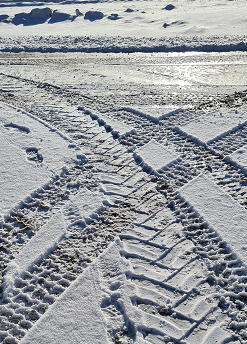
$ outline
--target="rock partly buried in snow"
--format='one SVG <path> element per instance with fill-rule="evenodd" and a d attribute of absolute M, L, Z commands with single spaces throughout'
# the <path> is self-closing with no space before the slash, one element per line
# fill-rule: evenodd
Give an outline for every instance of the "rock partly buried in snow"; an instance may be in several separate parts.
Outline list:
<path fill-rule="evenodd" d="M 166 6 L 162 9 L 169 11 L 173 10 L 175 7 L 174 5 L 170 4 Z"/>
<path fill-rule="evenodd" d="M 50 20 L 49 21 L 50 24 L 58 22 L 62 22 L 68 20 L 72 20 L 73 18 L 70 14 L 61 12 L 57 10 L 56 9 L 53 13 L 53 14 Z"/>
<path fill-rule="evenodd" d="M 76 16 L 82 16 L 83 14 L 79 11 L 81 10 L 77 9 L 76 9 L 75 13 L 76 11 Z"/>
<path fill-rule="evenodd" d="M 31 10 L 30 15 L 30 16 L 35 17 L 52 17 L 53 11 L 49 8 L 35 8 Z"/>
<path fill-rule="evenodd" d="M 89 11 L 85 13 L 84 19 L 92 21 L 99 20 L 103 18 L 104 16 L 104 14 L 102 12 L 98 11 Z"/>
<path fill-rule="evenodd" d="M 121 18 L 121 16 L 120 18 L 118 14 L 110 14 L 112 15 L 108 16 L 108 19 L 113 20 L 117 20 Z"/>
<path fill-rule="evenodd" d="M 8 20 L 9 16 L 7 15 L 0 15 L 0 22 L 3 22 L 8 23 Z"/>
<path fill-rule="evenodd" d="M 134 10 L 130 8 L 128 8 L 124 11 L 128 13 L 134 12 Z"/>

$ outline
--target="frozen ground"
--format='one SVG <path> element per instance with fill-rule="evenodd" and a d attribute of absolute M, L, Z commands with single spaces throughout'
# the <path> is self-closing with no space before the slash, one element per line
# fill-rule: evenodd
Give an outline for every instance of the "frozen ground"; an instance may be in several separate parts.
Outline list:
<path fill-rule="evenodd" d="M 243 72 L 246 67 L 246 53 L 153 54 L 90 54 L 0 54 L 1 139 L 6 143 L 0 147 L 7 164 L 1 165 L 1 195 L 11 195 L 11 204 L 1 202 L 1 270 L 2 282 L 0 300 L 0 339 L 2 343 L 38 344 L 43 343 L 138 343 L 142 344 L 179 343 L 187 344 L 246 343 L 247 331 L 246 295 L 247 289 L 245 230 L 247 181 L 246 176 L 246 82 Z M 15 183 L 18 179 L 20 186 L 16 192 L 16 203 L 14 197 Z M 11 154 L 7 160 L 9 149 L 11 144 Z M 15 176 L 9 178 L 8 170 Z M 12 194 L 8 191 L 12 184 Z"/>

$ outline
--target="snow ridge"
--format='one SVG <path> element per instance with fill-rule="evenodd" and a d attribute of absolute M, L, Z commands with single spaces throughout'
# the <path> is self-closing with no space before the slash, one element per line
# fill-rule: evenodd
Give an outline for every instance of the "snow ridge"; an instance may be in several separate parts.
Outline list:
<path fill-rule="evenodd" d="M 123 52 L 127 53 L 136 52 L 170 52 L 193 51 L 212 52 L 246 51 L 247 47 L 247 35 L 223 36 L 216 35 L 214 36 L 190 36 L 184 37 L 178 36 L 174 37 L 156 38 L 145 37 L 141 38 L 125 37 L 95 37 L 91 36 L 87 37 L 81 36 L 49 36 L 7 37 L 0 37 L 0 51 L 5 52 L 20 52 L 24 51 L 29 52 L 111 52 Z"/>

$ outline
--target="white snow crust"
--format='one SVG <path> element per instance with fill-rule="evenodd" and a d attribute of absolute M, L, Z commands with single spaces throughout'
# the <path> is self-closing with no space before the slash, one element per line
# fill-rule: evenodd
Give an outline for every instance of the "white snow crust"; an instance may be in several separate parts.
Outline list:
<path fill-rule="evenodd" d="M 152 138 L 152 140 L 143 146 L 136 150 L 134 154 L 136 157 L 140 157 L 143 161 L 143 162 L 153 169 L 153 171 L 158 171 L 168 166 L 172 163 L 181 158 L 177 155 L 166 147 L 160 144 L 154 140 Z"/>
<path fill-rule="evenodd" d="M 67 165 L 76 161 L 78 157 L 82 158 L 82 151 L 67 138 L 57 130 L 21 110 L 0 102 L 0 150 L 1 154 L 0 175 L 0 218 L 8 214 L 10 210 L 34 191 L 48 183 L 51 178 L 57 174 L 61 174 L 63 168 Z"/>
<path fill-rule="evenodd" d="M 182 187 L 179 191 L 180 196 L 188 202 L 196 211 L 199 215 L 203 217 L 210 227 L 215 230 L 244 264 L 247 265 L 247 217 L 247 210 L 243 207 L 229 195 L 227 194 L 209 178 L 205 175 L 201 174 Z"/>
<path fill-rule="evenodd" d="M 194 121 L 184 125 L 179 126 L 175 129 L 190 136 L 202 144 L 209 144 L 218 139 L 228 134 L 230 131 L 235 130 L 247 123 L 247 111 L 245 110 L 238 111 L 238 110 L 221 109 L 216 111 L 210 112 L 199 117 L 197 121 Z"/>
<path fill-rule="evenodd" d="M 161 106 L 155 105 L 153 106 L 136 106 L 133 108 L 126 107 L 122 109 L 126 110 L 137 114 L 151 120 L 155 122 L 159 122 L 159 120 L 161 120 L 169 116 L 177 113 L 183 110 L 181 108 L 173 106 Z"/>

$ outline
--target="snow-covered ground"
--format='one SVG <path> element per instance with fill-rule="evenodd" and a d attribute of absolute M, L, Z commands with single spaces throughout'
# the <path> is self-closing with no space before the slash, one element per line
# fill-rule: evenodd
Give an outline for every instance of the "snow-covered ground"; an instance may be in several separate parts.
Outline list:
<path fill-rule="evenodd" d="M 5 51 L 51 51 L 89 51 L 127 52 L 140 51 L 178 51 L 191 50 L 214 51 L 246 50 L 247 39 L 245 14 L 247 9 L 247 4 L 245 0 L 238 0 L 232 1 L 226 0 L 192 1 L 188 0 L 158 1 L 74 1 L 51 2 L 26 1 L 18 2 L 5 0 L 0 3 L 0 50 Z"/>
<path fill-rule="evenodd" d="M 246 1 L 184 1 L 83 1 L 45 2 L 4 0 L 0 4 L 0 259 L 1 272 L 0 309 L 0 342 L 7 344 L 92 344 L 162 344 L 247 344 L 247 227 L 247 171 L 247 53 L 235 50 L 246 50 Z"/>
<path fill-rule="evenodd" d="M 4 343 L 140 343 L 144 344 L 177 343 L 195 344 L 200 343 L 244 343 L 246 339 L 246 224 L 246 146 L 247 142 L 246 119 L 246 95 L 244 79 L 240 80 L 240 65 L 245 68 L 245 53 L 225 54 L 145 54 L 121 55 L 35 54 L 1 54 L 1 60 L 1 156 L 4 162 L 1 166 L 1 250 L 2 284 L 0 309 L 1 325 L 0 339 Z M 184 67 L 189 62 L 204 73 L 188 71 Z M 231 70 L 227 83 L 223 83 L 225 67 Z M 215 85 L 215 79 L 223 81 Z"/>

